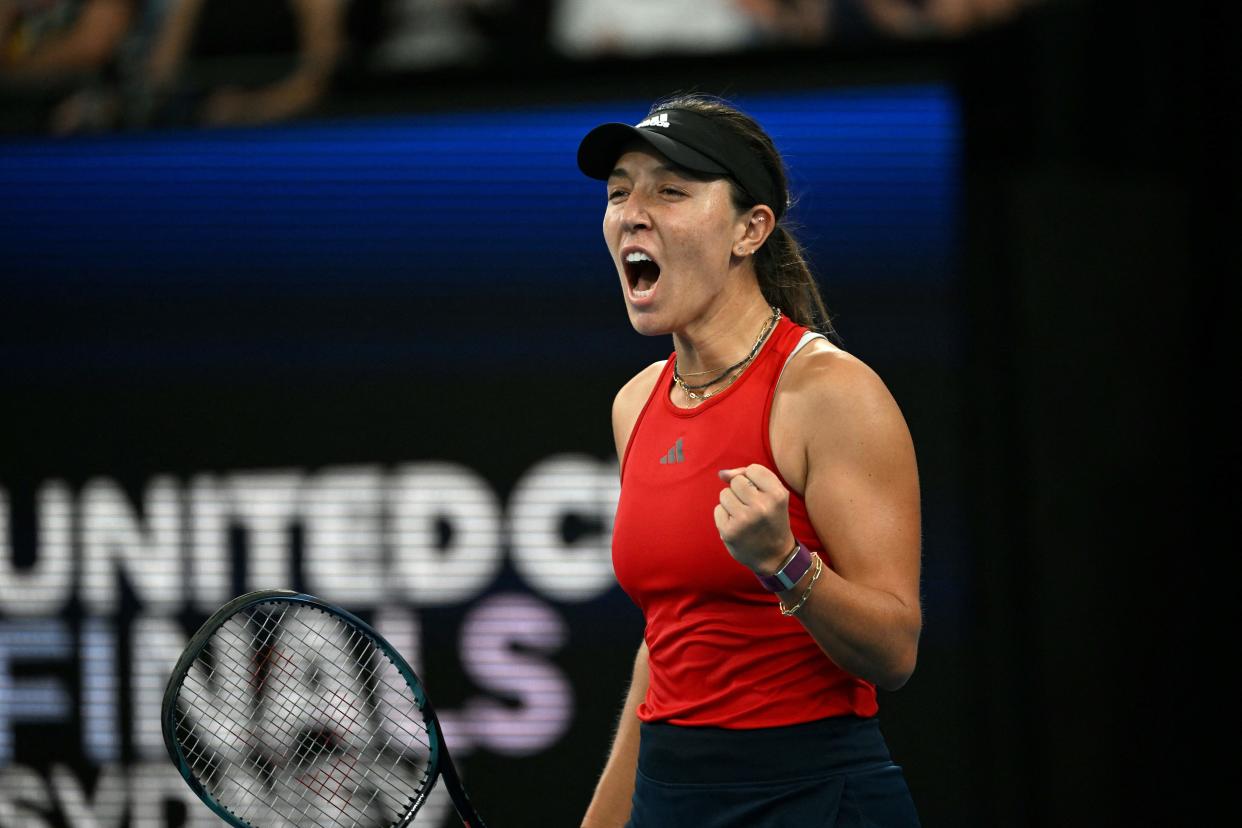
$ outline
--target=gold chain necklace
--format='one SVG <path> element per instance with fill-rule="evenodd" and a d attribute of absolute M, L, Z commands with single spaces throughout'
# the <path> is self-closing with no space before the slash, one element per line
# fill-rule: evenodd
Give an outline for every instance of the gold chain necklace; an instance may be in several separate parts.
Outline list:
<path fill-rule="evenodd" d="M 781 309 L 772 306 L 772 314 L 765 323 L 748 355 L 736 363 L 725 368 L 690 373 L 685 375 L 681 374 L 675 361 L 673 375 L 674 381 L 691 400 L 705 400 L 722 391 L 735 380 L 756 357 L 760 349 L 775 327 L 781 316 Z M 720 376 L 706 383 L 692 385 L 684 382 L 684 376 L 695 376 L 713 373 L 720 372 Z M 726 381 L 725 386 L 716 390 L 700 393 L 705 389 Z"/>

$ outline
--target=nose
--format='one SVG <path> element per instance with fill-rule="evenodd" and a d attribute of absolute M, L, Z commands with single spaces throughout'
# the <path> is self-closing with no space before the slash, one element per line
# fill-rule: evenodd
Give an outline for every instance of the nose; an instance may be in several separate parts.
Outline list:
<path fill-rule="evenodd" d="M 632 232 L 642 229 L 651 229 L 651 218 L 645 200 L 639 192 L 634 191 L 627 196 L 621 208 L 620 218 L 623 229 L 627 232 Z"/>

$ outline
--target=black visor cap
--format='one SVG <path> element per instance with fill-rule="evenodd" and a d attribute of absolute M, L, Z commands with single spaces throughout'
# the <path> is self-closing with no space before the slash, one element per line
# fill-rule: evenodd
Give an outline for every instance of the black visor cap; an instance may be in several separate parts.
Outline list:
<path fill-rule="evenodd" d="M 593 129 L 584 137 L 579 147 L 577 159 L 580 170 L 590 178 L 608 180 L 626 145 L 636 141 L 646 144 L 678 166 L 693 172 L 731 177 L 758 203 L 765 204 L 773 210 L 778 220 L 784 214 L 785 206 L 770 175 L 742 137 L 718 126 L 711 118 L 686 110 L 669 109 L 656 112 L 636 126 L 620 123 L 607 123 Z"/>

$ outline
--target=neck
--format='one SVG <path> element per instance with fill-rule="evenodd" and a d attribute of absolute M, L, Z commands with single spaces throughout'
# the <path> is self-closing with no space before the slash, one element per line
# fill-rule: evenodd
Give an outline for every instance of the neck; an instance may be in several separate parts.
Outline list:
<path fill-rule="evenodd" d="M 753 292 L 717 306 L 693 324 L 673 333 L 674 348 L 677 354 L 678 369 L 684 373 L 724 369 L 746 356 L 754 345 L 756 338 L 772 316 L 771 308 L 756 287 Z"/>

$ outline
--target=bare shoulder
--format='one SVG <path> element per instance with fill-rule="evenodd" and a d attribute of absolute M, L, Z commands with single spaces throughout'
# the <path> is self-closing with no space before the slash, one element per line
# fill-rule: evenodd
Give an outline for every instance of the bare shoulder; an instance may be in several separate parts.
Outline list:
<path fill-rule="evenodd" d="M 612 408 L 612 425 L 619 458 L 623 457 L 625 449 L 638 416 L 650 395 L 667 361 L 661 360 L 646 367 L 624 384 L 615 397 Z"/>
<path fill-rule="evenodd" d="M 854 447 L 869 438 L 909 442 L 909 432 L 897 402 L 880 376 L 859 358 L 824 340 L 816 340 L 803 348 L 790 362 L 781 379 L 776 400 L 781 418 L 809 443 L 850 444 Z"/>
<path fill-rule="evenodd" d="M 628 407 L 636 404 L 639 408 L 645 403 L 666 363 L 666 360 L 660 360 L 649 365 L 634 376 L 624 384 L 618 392 L 614 401 L 614 410 L 619 407 Z"/>

